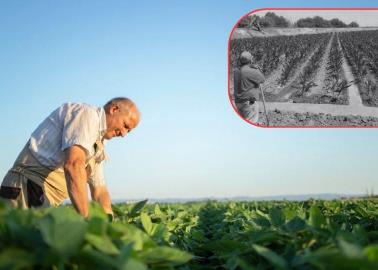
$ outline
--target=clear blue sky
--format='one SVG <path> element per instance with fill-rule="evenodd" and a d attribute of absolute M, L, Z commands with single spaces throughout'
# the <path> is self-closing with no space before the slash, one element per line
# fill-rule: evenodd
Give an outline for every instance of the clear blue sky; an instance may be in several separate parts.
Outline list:
<path fill-rule="evenodd" d="M 52 110 L 67 101 L 84 102 L 100 106 L 113 96 L 129 96 L 137 103 L 142 113 L 141 125 L 126 138 L 112 140 L 107 145 L 110 160 L 106 165 L 107 180 L 111 195 L 115 198 L 151 198 L 249 195 L 253 196 L 313 193 L 363 193 L 372 187 L 378 192 L 376 165 L 378 150 L 378 129 L 263 129 L 252 126 L 240 119 L 232 109 L 227 96 L 227 44 L 231 28 L 241 16 L 257 8 L 274 7 L 309 7 L 368 7 L 373 5 L 372 1 L 317 1 L 312 4 L 301 1 L 145 1 L 1 1 L 0 2 L 0 95 L 1 131 L 0 179 L 4 176 L 33 130 Z"/>

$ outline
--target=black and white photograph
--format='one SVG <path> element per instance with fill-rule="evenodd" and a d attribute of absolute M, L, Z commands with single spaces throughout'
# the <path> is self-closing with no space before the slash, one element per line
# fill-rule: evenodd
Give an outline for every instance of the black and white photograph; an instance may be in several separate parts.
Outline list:
<path fill-rule="evenodd" d="M 231 33 L 229 43 L 229 94 L 232 105 L 237 113 L 249 123 L 262 127 L 378 127 L 378 10 L 334 10 L 297 10 L 265 10 L 250 13 L 239 20 Z"/>

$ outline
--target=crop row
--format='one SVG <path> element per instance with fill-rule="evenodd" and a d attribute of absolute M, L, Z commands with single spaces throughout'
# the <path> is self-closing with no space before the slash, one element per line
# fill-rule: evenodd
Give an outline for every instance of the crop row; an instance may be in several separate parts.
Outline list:
<path fill-rule="evenodd" d="M 330 96 L 330 103 L 338 103 L 340 104 L 347 103 L 347 95 L 346 91 L 352 82 L 348 82 L 345 78 L 343 67 L 343 56 L 340 47 L 339 42 L 338 33 L 335 33 L 332 41 L 329 55 L 326 66 L 326 74 L 324 82 L 324 87 L 326 94 Z M 341 95 L 344 98 L 340 98 Z"/>
<path fill-rule="evenodd" d="M 295 269 L 378 269 L 378 225 L 377 200 L 359 201 L 258 202 L 233 202 L 223 203 L 213 202 L 185 204 L 162 204 L 146 205 L 146 201 L 131 205 L 123 204 L 114 206 L 116 217 L 111 223 L 96 205 L 92 206 L 90 219 L 84 221 L 70 206 L 54 209 L 25 211 L 12 209 L 0 204 L 0 269 L 168 269 Z"/>
<path fill-rule="evenodd" d="M 346 33 L 340 33 L 340 39 L 342 48 L 348 62 L 352 69 L 353 74 L 359 87 L 360 94 L 365 105 L 374 106 L 378 106 L 378 30 L 372 31 L 365 31 Z"/>
<path fill-rule="evenodd" d="M 331 34 L 326 38 L 324 38 L 318 47 L 310 58 L 307 64 L 300 73 L 295 83 L 294 87 L 298 89 L 293 95 L 296 97 L 303 98 L 304 95 L 309 92 L 311 88 L 317 86 L 317 85 L 314 81 L 318 70 L 320 66 L 328 44 L 332 35 Z"/>
<path fill-rule="evenodd" d="M 188 264 L 186 269 L 375 269 L 378 265 L 378 217 L 375 202 L 368 201 L 360 202 L 319 202 L 312 201 L 303 203 L 283 202 L 249 203 L 206 203 L 199 210 L 191 211 L 191 205 L 185 208 L 186 217 L 195 217 L 195 222 L 181 232 L 186 235 L 183 247 L 197 257 Z"/>
<path fill-rule="evenodd" d="M 320 44 L 322 40 L 328 36 L 328 34 L 315 34 L 311 35 L 282 36 L 262 37 L 258 37 L 232 40 L 230 46 L 230 64 L 234 67 L 238 65 L 237 61 L 242 51 L 249 51 L 253 56 L 255 63 L 260 66 L 264 74 L 268 76 L 279 67 L 279 64 L 283 64 L 283 71 L 280 80 L 280 84 L 285 84 L 293 73 L 294 69 Z"/>

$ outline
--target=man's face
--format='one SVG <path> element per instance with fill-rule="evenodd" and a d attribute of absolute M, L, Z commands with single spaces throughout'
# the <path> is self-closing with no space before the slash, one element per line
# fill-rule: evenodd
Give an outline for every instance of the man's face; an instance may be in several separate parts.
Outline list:
<path fill-rule="evenodd" d="M 110 140 L 114 137 L 123 137 L 134 128 L 135 128 L 139 121 L 136 109 L 134 108 L 131 109 L 130 112 L 124 112 L 120 107 L 116 106 L 111 107 L 108 113 L 106 113 L 106 117 L 107 129 L 104 135 L 104 139 Z"/>

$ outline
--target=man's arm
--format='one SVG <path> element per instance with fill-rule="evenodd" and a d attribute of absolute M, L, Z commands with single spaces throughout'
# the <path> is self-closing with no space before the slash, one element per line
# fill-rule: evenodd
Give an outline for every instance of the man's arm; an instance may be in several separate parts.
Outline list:
<path fill-rule="evenodd" d="M 99 203 L 107 214 L 109 214 L 113 215 L 113 212 L 111 206 L 111 201 L 109 193 L 106 186 L 102 185 L 96 186 L 94 186 L 90 184 L 90 188 L 92 200 L 93 200 Z"/>
<path fill-rule="evenodd" d="M 258 84 L 264 83 L 265 81 L 266 80 L 264 75 L 260 67 L 259 66 L 257 71 L 258 71 L 257 77 L 256 75 L 257 79 L 256 80 Z"/>
<path fill-rule="evenodd" d="M 82 147 L 77 145 L 73 145 L 64 151 L 65 155 L 65 160 L 64 169 L 67 185 L 68 192 L 70 199 L 78 213 L 85 217 L 88 217 L 88 196 L 86 184 L 87 184 L 87 173 L 85 167 L 86 155 L 86 151 Z"/>

